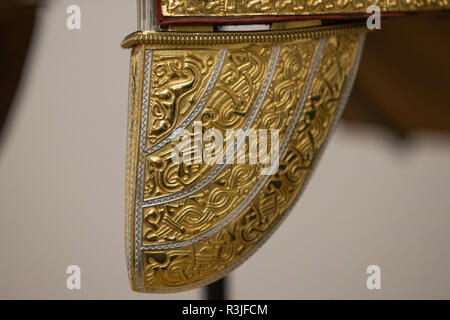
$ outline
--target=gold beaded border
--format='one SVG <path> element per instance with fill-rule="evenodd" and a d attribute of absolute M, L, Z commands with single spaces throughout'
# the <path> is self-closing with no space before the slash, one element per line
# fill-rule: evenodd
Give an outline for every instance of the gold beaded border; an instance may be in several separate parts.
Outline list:
<path fill-rule="evenodd" d="M 175 46 L 184 45 L 182 46 L 223 45 L 234 45 L 250 43 L 281 43 L 302 40 L 317 39 L 338 34 L 347 34 L 367 32 L 370 31 L 365 25 L 360 22 L 358 23 L 351 23 L 339 25 L 292 29 L 276 31 L 248 32 L 157 32 L 146 31 L 133 33 L 125 38 L 121 44 L 122 48 L 129 48 L 138 45 L 146 44 L 156 46 L 164 45 Z"/>

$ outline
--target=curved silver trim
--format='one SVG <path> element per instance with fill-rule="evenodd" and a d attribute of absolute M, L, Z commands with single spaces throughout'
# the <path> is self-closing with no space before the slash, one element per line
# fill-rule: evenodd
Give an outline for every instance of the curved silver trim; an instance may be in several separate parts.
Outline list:
<path fill-rule="evenodd" d="M 201 98 L 191 112 L 186 118 L 170 135 L 154 145 L 145 151 L 146 155 L 151 154 L 157 151 L 171 142 L 179 138 L 182 133 L 184 129 L 186 129 L 204 108 L 209 99 L 218 79 L 223 67 L 227 52 L 229 52 L 225 49 L 221 49 L 219 52 L 218 59 L 210 78 Z"/>
<path fill-rule="evenodd" d="M 134 82 L 136 87 L 134 94 L 132 91 L 132 87 L 130 84 L 129 92 L 129 101 L 134 98 L 134 104 L 129 108 L 133 108 L 136 113 L 136 119 L 137 119 L 139 104 L 139 85 L 142 76 L 140 71 L 142 51 L 137 51 L 137 56 L 134 76 L 135 76 Z M 134 253 L 135 255 L 135 239 L 131 230 L 125 230 L 125 242 L 126 244 L 125 249 L 127 260 L 127 268 L 130 280 L 132 278 L 132 262 L 135 257 Z M 129 123 L 127 130 L 128 134 L 127 139 L 131 139 L 131 143 L 127 147 L 127 153 L 130 158 L 130 172 L 135 172 L 136 168 L 134 160 L 139 151 L 136 147 L 136 137 L 138 133 L 133 134 L 133 127 L 137 132 L 137 129 L 133 123 Z M 135 226 L 132 222 L 135 211 L 133 211 L 133 204 L 130 204 L 130 206 L 126 211 L 126 219 L 125 221 L 127 229 Z M 136 192 L 136 180 L 133 174 L 128 183 L 131 184 L 127 186 L 128 190 L 126 194 L 127 198 L 133 198 L 133 192 Z M 133 81 L 132 65 L 130 65 L 130 83 Z M 131 240 L 133 237 L 133 243 Z M 129 113 L 131 115 L 130 110 Z"/>
<path fill-rule="evenodd" d="M 135 278 L 136 288 L 139 290 L 144 287 L 143 270 L 143 263 L 140 248 L 142 244 L 142 216 L 143 210 L 142 206 L 144 194 L 145 162 L 143 158 L 139 156 L 137 169 L 136 180 L 135 203 L 134 232 L 135 250 L 134 254 L 135 260 Z M 144 62 L 141 113 L 139 145 L 139 154 L 143 153 L 146 146 L 147 126 L 149 106 L 149 92 L 151 84 L 151 75 L 153 55 L 153 50 L 145 50 L 143 56 Z"/>
<path fill-rule="evenodd" d="M 157 197 L 144 201 L 145 203 L 144 208 L 156 206 L 185 198 L 200 190 L 219 176 L 222 171 L 229 165 L 226 162 L 228 155 L 232 154 L 233 156 L 236 154 L 229 151 L 239 150 L 245 141 L 245 138 L 257 115 L 264 101 L 273 78 L 277 64 L 280 52 L 280 45 L 274 47 L 273 51 L 270 58 L 270 62 L 268 70 L 262 86 L 255 102 L 242 128 L 244 134 L 238 137 L 237 142 L 227 148 L 221 161 L 210 172 L 196 184 L 186 189 L 167 195 Z"/>
<path fill-rule="evenodd" d="M 226 226 L 240 214 L 251 202 L 263 187 L 271 176 L 267 175 L 260 179 L 246 198 L 234 209 L 232 213 L 225 218 L 216 225 L 203 233 L 190 239 L 167 244 L 147 245 L 142 245 L 142 250 L 147 251 L 174 249 L 185 247 L 210 237 Z M 279 161 L 280 154 L 282 155 L 288 146 L 290 139 L 295 129 L 302 114 L 311 89 L 315 74 L 321 58 L 323 49 L 327 39 L 321 39 L 318 44 L 311 62 L 311 66 L 306 79 L 302 95 L 296 112 L 287 129 L 285 137 L 280 147 L 280 151 L 276 157 L 275 162 Z"/>

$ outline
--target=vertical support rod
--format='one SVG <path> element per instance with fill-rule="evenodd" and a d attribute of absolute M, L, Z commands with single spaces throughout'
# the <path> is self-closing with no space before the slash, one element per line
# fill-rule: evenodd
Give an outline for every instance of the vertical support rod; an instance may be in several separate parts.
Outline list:
<path fill-rule="evenodd" d="M 159 26 L 156 14 L 156 7 L 155 0 L 137 0 L 137 14 L 138 26 L 137 24 L 138 31 L 159 31 Z"/>
<path fill-rule="evenodd" d="M 228 299 L 227 295 L 228 281 L 227 277 L 225 277 L 209 285 L 204 288 L 205 295 L 206 300 L 226 300 Z"/>

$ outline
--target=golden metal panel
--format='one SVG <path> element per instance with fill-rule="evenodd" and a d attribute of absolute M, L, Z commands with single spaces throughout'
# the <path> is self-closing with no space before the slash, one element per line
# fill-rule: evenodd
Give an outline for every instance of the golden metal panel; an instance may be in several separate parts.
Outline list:
<path fill-rule="evenodd" d="M 236 159 L 233 164 L 228 165 L 216 179 L 188 197 L 162 205 L 144 208 L 143 238 L 144 244 L 152 244 L 185 240 L 202 233 L 219 223 L 227 214 L 232 212 L 241 201 L 248 195 L 262 175 L 263 166 L 259 164 L 237 164 Z M 300 41 L 294 45 L 284 47 L 281 51 L 280 60 L 264 103 L 252 126 L 254 130 L 263 129 L 276 129 L 280 130 L 279 138 L 283 139 L 286 133 L 288 125 L 294 114 L 303 91 L 306 78 L 317 43 L 317 39 L 307 41 Z M 231 69 L 236 71 L 240 68 L 243 75 L 239 78 L 236 73 L 232 82 L 236 88 L 241 88 L 242 92 L 232 92 L 226 87 L 217 86 L 217 96 L 221 99 L 213 99 L 213 109 L 204 113 L 213 115 L 202 119 L 215 119 L 204 121 L 204 129 L 212 127 L 223 130 L 235 127 L 237 115 L 247 115 L 254 100 L 251 96 L 255 96 L 260 86 L 252 84 L 257 82 L 245 73 L 248 68 L 248 59 L 240 59 L 238 64 Z M 186 189 L 189 185 L 197 183 L 212 167 L 206 164 L 200 165 L 171 164 L 167 158 L 157 172 L 153 172 L 153 176 L 166 175 L 158 179 L 146 179 L 146 184 L 150 180 L 152 188 L 165 189 L 170 192 Z M 164 185 L 165 181 L 172 181 L 175 188 L 168 190 Z M 266 73 L 265 69 L 264 64 L 258 63 L 252 69 L 263 69 L 262 74 Z M 249 96 L 249 91 L 256 91 Z M 237 51 L 241 56 L 243 51 Z M 230 57 L 235 54 L 230 51 Z M 250 54 L 251 50 L 245 54 Z"/>
<path fill-rule="evenodd" d="M 128 139 L 126 227 L 127 258 L 132 289 L 141 292 L 168 292 L 185 290 L 210 283 L 234 269 L 260 247 L 285 217 L 295 202 L 331 130 L 339 116 L 353 78 L 349 74 L 359 50 L 359 27 L 325 28 L 310 30 L 282 32 L 271 30 L 285 42 L 270 43 L 265 41 L 254 44 L 241 38 L 237 47 L 235 35 L 212 35 L 212 42 L 231 41 L 218 47 L 205 48 L 202 44 L 205 40 L 196 33 L 157 38 L 162 33 L 143 33 L 134 35 L 125 42 L 133 47 L 131 62 Z M 217 164 L 171 164 L 166 155 L 175 147 L 172 141 L 149 153 L 147 148 L 156 146 L 180 125 L 196 104 L 202 99 L 206 101 L 203 109 L 194 119 L 201 122 L 205 129 L 216 128 L 220 131 L 243 128 L 248 124 L 254 129 L 280 129 L 280 164 L 278 173 L 270 176 L 261 176 L 262 164 L 228 164 L 209 182 L 202 184 L 203 179 L 216 169 Z M 206 85 L 216 73 L 218 78 L 208 98 L 202 97 Z M 165 129 L 154 135 L 155 119 L 166 121 Z M 264 39 L 268 33 L 254 33 L 241 35 L 247 39 Z M 216 68 L 224 51 L 223 66 Z M 192 138 L 193 134 L 191 122 L 187 127 Z M 201 186 L 190 193 L 185 192 L 196 186 Z M 175 37 L 164 43 L 164 38 Z M 180 193 L 180 198 L 169 198 Z M 166 115 L 177 113 L 171 118 Z"/>
<path fill-rule="evenodd" d="M 212 1 L 194 0 L 161 0 L 161 7 L 163 15 L 167 17 L 196 17 L 201 16 L 224 17 L 261 16 L 277 16 L 284 15 L 288 16 L 299 15 L 318 15 L 352 13 L 366 13 L 367 8 L 371 5 L 378 5 L 383 12 L 397 12 L 420 11 L 446 9 L 450 9 L 450 4 L 448 0 L 361 0 L 357 1 L 343 0 L 315 0 L 311 1 L 299 0 L 216 0 Z"/>

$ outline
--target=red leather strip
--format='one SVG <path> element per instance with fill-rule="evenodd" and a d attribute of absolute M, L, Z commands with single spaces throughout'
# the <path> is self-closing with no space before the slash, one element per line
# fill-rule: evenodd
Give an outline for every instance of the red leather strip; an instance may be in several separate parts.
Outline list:
<path fill-rule="evenodd" d="M 352 20 L 365 19 L 372 14 L 342 14 L 338 15 L 322 15 L 288 16 L 263 16 L 257 17 L 253 16 L 233 17 L 163 17 L 160 20 L 160 24 L 164 26 L 179 24 L 224 24 L 268 24 L 276 22 L 283 22 L 303 20 L 321 19 L 324 20 Z M 382 13 L 382 17 L 395 17 L 408 15 L 407 13 L 399 12 L 393 12 L 391 13 Z"/>
<path fill-rule="evenodd" d="M 161 0 L 155 0 L 156 10 L 157 18 L 160 22 L 161 24 L 164 20 L 164 17 L 162 13 L 162 11 Z"/>

